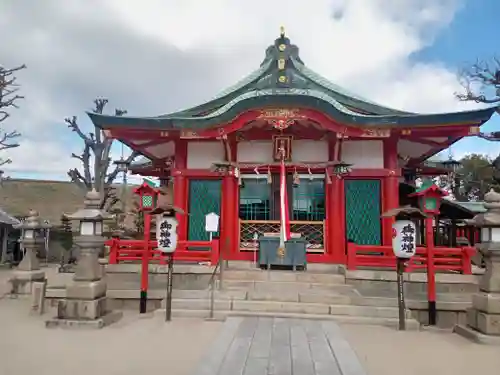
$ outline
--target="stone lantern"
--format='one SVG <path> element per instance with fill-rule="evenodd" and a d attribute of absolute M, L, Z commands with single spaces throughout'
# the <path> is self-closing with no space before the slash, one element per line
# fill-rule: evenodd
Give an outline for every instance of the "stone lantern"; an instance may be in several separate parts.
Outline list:
<path fill-rule="evenodd" d="M 486 212 L 476 215 L 469 223 L 477 227 L 481 228 L 481 243 L 476 246 L 483 256 L 486 264 L 486 270 L 479 283 L 479 292 L 473 295 L 472 302 L 473 307 L 467 310 L 467 326 L 456 326 L 454 331 L 473 340 L 479 342 L 500 344 L 500 194 L 492 190 L 484 197 Z"/>
<path fill-rule="evenodd" d="M 83 208 L 71 215 L 67 215 L 68 219 L 79 221 L 79 229 L 73 241 L 75 246 L 79 249 L 79 257 L 72 282 L 66 288 L 66 299 L 58 301 L 57 318 L 46 321 L 46 326 L 50 328 L 55 326 L 101 328 L 114 322 L 121 317 L 121 313 L 111 312 L 108 307 L 106 296 L 106 283 L 103 277 L 103 269 L 99 262 L 99 254 L 103 248 L 105 239 L 102 235 L 103 229 L 103 220 L 109 216 L 100 209 L 101 197 L 100 193 L 93 190 L 86 194 Z"/>
<path fill-rule="evenodd" d="M 21 262 L 17 268 L 17 271 L 14 276 L 16 288 L 16 293 L 25 294 L 31 293 L 32 285 L 35 282 L 45 281 L 45 273 L 40 269 L 40 265 L 37 256 L 37 252 L 45 242 L 43 236 L 42 231 L 45 229 L 50 228 L 50 224 L 42 223 L 38 212 L 34 210 L 30 210 L 27 218 L 23 223 L 13 226 L 17 229 L 21 229 L 22 231 L 21 245 L 25 249 L 25 253 Z"/>

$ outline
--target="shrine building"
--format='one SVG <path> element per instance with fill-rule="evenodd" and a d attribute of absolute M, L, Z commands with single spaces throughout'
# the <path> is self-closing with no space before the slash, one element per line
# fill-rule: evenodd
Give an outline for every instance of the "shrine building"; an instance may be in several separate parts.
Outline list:
<path fill-rule="evenodd" d="M 220 236 L 226 259 L 252 261 L 256 247 L 256 236 L 280 231 L 279 148 L 283 148 L 285 152 L 290 230 L 307 240 L 307 262 L 345 263 L 347 242 L 369 245 L 392 245 L 392 218 L 381 218 L 382 213 L 399 206 L 405 197 L 400 185 L 411 184 L 417 175 L 440 175 L 444 170 L 426 164 L 426 160 L 463 137 L 476 135 L 481 127 L 493 114 L 493 108 L 444 114 L 420 114 L 391 109 L 344 90 L 308 68 L 299 55 L 299 50 L 283 32 L 267 50 L 264 59 L 258 69 L 208 102 L 185 110 L 155 117 L 111 116 L 89 113 L 91 120 L 109 136 L 120 141 L 144 155 L 146 161 L 132 166 L 133 171 L 158 176 L 162 181 L 172 177 L 173 204 L 188 214 L 179 216 L 179 240 L 189 249 L 189 241 L 208 240 L 205 230 L 205 214 L 212 212 L 220 214 Z"/>

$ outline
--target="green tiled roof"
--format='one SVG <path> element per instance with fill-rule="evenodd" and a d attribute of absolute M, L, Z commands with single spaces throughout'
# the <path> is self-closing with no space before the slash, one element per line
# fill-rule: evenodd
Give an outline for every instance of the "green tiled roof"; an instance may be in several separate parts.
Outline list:
<path fill-rule="evenodd" d="M 453 202 L 463 207 L 476 214 L 481 213 L 487 212 L 484 206 L 484 202 L 478 201 L 480 202 L 464 202 L 457 201 Z"/>
<path fill-rule="evenodd" d="M 120 127 L 171 130 L 189 129 L 198 130 L 230 122 L 242 112 L 253 109 L 276 106 L 292 106 L 319 110 L 339 122 L 369 127 L 373 126 L 382 127 L 433 125 L 449 125 L 459 123 L 482 123 L 490 118 L 495 109 L 489 108 L 479 110 L 444 114 L 417 114 L 388 108 L 354 94 L 333 83 L 306 67 L 299 55 L 299 48 L 291 43 L 289 39 L 282 35 L 266 50 L 266 56 L 259 68 L 231 87 L 225 90 L 208 102 L 189 109 L 154 117 L 142 117 L 110 116 L 88 113 L 96 126 L 103 128 L 115 128 Z"/>

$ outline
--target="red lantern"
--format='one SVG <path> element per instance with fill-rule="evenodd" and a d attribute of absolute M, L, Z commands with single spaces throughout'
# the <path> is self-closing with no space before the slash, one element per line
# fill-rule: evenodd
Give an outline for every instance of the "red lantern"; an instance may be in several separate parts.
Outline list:
<path fill-rule="evenodd" d="M 422 211 L 427 214 L 437 215 L 440 211 L 441 199 L 449 194 L 440 188 L 431 181 L 424 181 L 422 185 L 417 189 L 415 193 L 410 194 L 409 197 L 418 197 L 420 206 Z"/>
<path fill-rule="evenodd" d="M 140 199 L 140 207 L 139 207 L 141 211 L 150 211 L 154 210 L 157 206 L 158 201 L 158 197 L 160 194 L 160 190 L 154 187 L 145 180 L 142 185 L 133 190 L 135 194 L 139 195 Z"/>

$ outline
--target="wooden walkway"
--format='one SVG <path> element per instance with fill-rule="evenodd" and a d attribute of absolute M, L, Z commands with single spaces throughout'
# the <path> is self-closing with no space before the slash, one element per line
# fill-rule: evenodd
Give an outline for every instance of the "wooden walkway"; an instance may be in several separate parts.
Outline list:
<path fill-rule="evenodd" d="M 343 337 L 339 326 L 333 322 L 281 318 L 233 317 L 226 321 L 219 335 L 211 348 L 199 365 L 194 375 L 347 375 L 367 375 L 355 353 L 349 344 Z"/>

